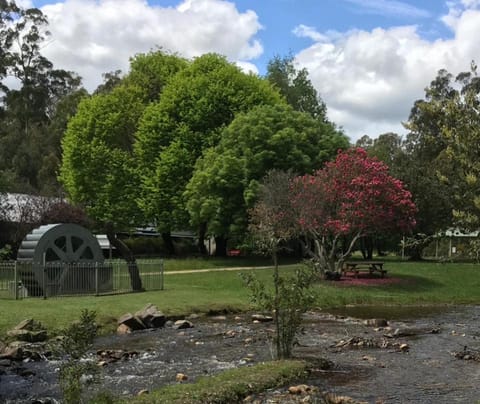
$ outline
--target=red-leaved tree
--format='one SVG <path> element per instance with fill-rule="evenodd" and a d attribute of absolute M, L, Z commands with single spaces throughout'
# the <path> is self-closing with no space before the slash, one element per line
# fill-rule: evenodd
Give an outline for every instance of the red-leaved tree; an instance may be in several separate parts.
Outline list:
<path fill-rule="evenodd" d="M 409 232 L 415 225 L 414 217 L 416 210 L 411 194 L 404 186 L 402 182 L 389 175 L 387 165 L 375 158 L 370 158 L 362 148 L 354 148 L 346 151 L 340 151 L 335 161 L 328 163 L 314 174 L 297 177 L 293 180 L 291 196 L 292 212 L 295 215 L 299 233 L 305 236 L 304 244 L 307 252 L 313 259 L 321 271 L 338 272 L 359 238 L 375 232 Z"/>

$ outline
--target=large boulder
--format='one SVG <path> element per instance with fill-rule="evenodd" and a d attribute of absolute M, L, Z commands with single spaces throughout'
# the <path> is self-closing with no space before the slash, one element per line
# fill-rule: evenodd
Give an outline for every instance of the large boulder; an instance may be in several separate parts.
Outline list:
<path fill-rule="evenodd" d="M 42 342 L 47 340 L 48 336 L 46 330 L 31 331 L 24 329 L 13 329 L 7 332 L 7 334 L 10 337 L 18 341 L 33 342 L 31 343 L 38 342 Z"/>
<path fill-rule="evenodd" d="M 166 316 L 161 312 L 160 312 L 156 306 L 150 303 L 146 305 L 143 309 L 135 313 L 135 317 L 139 318 L 142 322 L 148 328 L 159 328 L 164 326 L 166 322 Z"/>
<path fill-rule="evenodd" d="M 47 332 L 41 324 L 41 323 L 36 321 L 32 319 L 25 319 L 19 323 L 12 329 L 7 332 L 7 336 L 15 340 L 19 341 L 32 342 L 41 342 L 46 341 L 48 337 Z"/>
<path fill-rule="evenodd" d="M 17 345 L 8 345 L 0 354 L 0 360 L 7 359 L 7 360 L 20 361 L 24 358 L 24 354 L 23 349 L 21 346 Z"/>
<path fill-rule="evenodd" d="M 145 324 L 143 323 L 141 319 L 136 316 L 135 316 L 130 313 L 126 313 L 118 319 L 118 325 L 124 325 L 133 331 L 142 330 L 146 328 Z"/>

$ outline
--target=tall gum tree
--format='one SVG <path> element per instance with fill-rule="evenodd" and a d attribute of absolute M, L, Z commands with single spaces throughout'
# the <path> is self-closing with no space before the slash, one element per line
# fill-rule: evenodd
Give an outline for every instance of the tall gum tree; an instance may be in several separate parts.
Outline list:
<path fill-rule="evenodd" d="M 79 91 L 80 78 L 72 72 L 55 69 L 52 64 L 41 52 L 46 40 L 49 36 L 47 18 L 39 9 L 18 7 L 14 1 L 0 1 L 0 133 L 0 172 L 11 178 L 10 191 L 50 194 L 58 194 L 59 188 L 54 171 L 58 166 L 59 139 L 51 135 L 53 122 L 59 119 L 58 105 L 65 98 Z M 4 80 L 8 76 L 9 81 Z"/>
<path fill-rule="evenodd" d="M 438 148 L 440 144 L 442 148 L 438 156 L 437 175 L 448 188 L 449 194 L 453 196 L 453 223 L 464 229 L 471 230 L 477 230 L 480 225 L 480 154 L 478 145 L 480 144 L 480 78 L 477 71 L 477 65 L 472 61 L 470 71 L 460 72 L 456 77 L 441 69 L 436 78 L 426 90 L 425 99 L 417 101 L 407 126 L 419 137 L 432 140 L 431 127 L 435 128 L 435 137 Z M 430 141 L 427 146 L 432 147 L 434 142 Z"/>

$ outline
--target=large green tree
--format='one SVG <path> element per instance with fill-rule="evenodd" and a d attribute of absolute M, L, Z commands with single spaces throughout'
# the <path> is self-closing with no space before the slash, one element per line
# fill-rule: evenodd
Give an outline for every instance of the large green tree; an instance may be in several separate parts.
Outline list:
<path fill-rule="evenodd" d="M 2 91 L 0 137 L 2 145 L 0 149 L 0 171 L 9 178 L 14 191 L 53 193 L 58 193 L 58 185 L 53 172 L 49 167 L 56 158 L 57 165 L 59 144 L 57 138 L 49 136 L 51 122 L 58 118 L 57 106 L 64 97 L 78 91 L 81 79 L 72 72 L 55 69 L 50 61 L 41 54 L 41 49 L 45 39 L 49 36 L 47 29 L 48 21 L 39 9 L 33 8 L 24 9 L 19 7 L 12 1 L 1 1 L 0 6 L 0 78 Z M 12 87 L 8 87 L 3 79 L 8 76 L 18 83 Z"/>
<path fill-rule="evenodd" d="M 171 230 L 188 227 L 188 218 L 183 195 L 185 188 L 193 173 L 196 160 L 209 148 L 215 146 L 220 141 L 223 128 L 230 124 L 238 113 L 245 112 L 258 105 L 273 105 L 283 102 L 278 92 L 274 90 L 268 82 L 256 76 L 243 73 L 238 67 L 228 61 L 222 56 L 215 54 L 207 54 L 193 60 L 188 66 L 177 74 L 164 89 L 160 100 L 147 108 L 139 126 L 135 151 L 138 157 L 142 175 L 142 192 L 138 202 L 149 219 L 156 224 L 167 240 Z"/>
<path fill-rule="evenodd" d="M 276 87 L 285 98 L 288 103 L 297 111 L 308 113 L 313 117 L 322 121 L 327 121 L 326 115 L 327 109 L 325 104 L 311 82 L 308 76 L 308 72 L 305 68 L 298 70 L 295 65 L 294 57 L 291 55 L 284 57 L 277 56 L 268 62 L 266 77 L 269 82 Z"/>
<path fill-rule="evenodd" d="M 239 114 L 230 125 L 223 130 L 219 145 L 208 150 L 198 162 L 185 194 L 192 223 L 203 227 L 210 235 L 219 236 L 224 240 L 233 236 L 243 237 L 246 231 L 248 220 L 248 209 L 252 208 L 257 198 L 259 182 L 270 170 L 274 169 L 304 174 L 319 168 L 327 161 L 336 155 L 337 151 L 348 147 L 348 139 L 330 124 L 321 122 L 304 113 L 295 111 L 290 106 L 282 105 L 269 106 L 265 105 L 253 109 L 247 113 Z"/>
<path fill-rule="evenodd" d="M 451 226 L 456 225 L 466 229 L 477 229 L 480 224 L 478 207 L 480 206 L 478 195 L 480 188 L 478 177 L 480 173 L 478 146 L 480 138 L 479 125 L 480 121 L 479 110 L 480 79 L 477 74 L 476 65 L 472 62 L 470 71 L 463 72 L 455 76 L 445 70 L 440 70 L 435 78 L 425 90 L 425 97 L 415 102 L 408 121 L 405 125 L 410 131 L 405 142 L 405 150 L 413 156 L 415 164 L 406 165 L 406 170 L 417 182 L 418 186 L 413 185 L 409 186 L 414 194 L 419 211 L 418 227 L 427 237 Z"/>
<path fill-rule="evenodd" d="M 133 58 L 131 72 L 121 82 L 104 89 L 91 97 L 84 99 L 80 104 L 77 113 L 70 121 L 62 142 L 63 156 L 60 178 L 72 202 L 85 208 L 88 214 L 107 234 L 110 241 L 123 255 L 129 264 L 133 290 L 141 289 L 141 283 L 137 273 L 134 256 L 114 234 L 121 230 L 126 230 L 144 223 L 144 217 L 137 205 L 140 177 L 136 157 L 133 153 L 136 131 L 145 109 L 152 100 L 161 96 L 152 94 L 150 83 L 141 70 L 136 68 L 136 58 Z M 158 51 L 136 57 L 143 60 L 150 59 L 152 66 L 148 74 L 155 75 L 158 92 L 186 62 L 181 58 Z"/>
<path fill-rule="evenodd" d="M 426 93 L 426 100 L 417 103 L 417 115 L 434 122 L 437 132 L 436 138 L 442 146 L 442 151 L 439 156 L 438 174 L 442 181 L 448 185 L 449 193 L 454 196 L 453 207 L 453 214 L 455 223 L 465 229 L 476 230 L 480 225 L 480 127 L 480 77 L 478 76 L 476 63 L 472 62 L 470 70 L 459 74 L 454 78 L 451 74 L 441 71 Z M 428 95 L 433 91 L 441 95 L 434 98 Z"/>

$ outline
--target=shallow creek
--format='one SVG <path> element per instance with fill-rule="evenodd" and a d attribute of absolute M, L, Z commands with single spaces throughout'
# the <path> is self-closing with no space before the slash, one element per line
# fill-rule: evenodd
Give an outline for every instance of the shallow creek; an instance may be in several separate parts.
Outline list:
<path fill-rule="evenodd" d="M 297 358 L 327 358 L 335 364 L 331 369 L 314 371 L 306 382 L 317 387 L 319 391 L 326 391 L 371 403 L 474 403 L 480 400 L 480 361 L 456 359 L 454 353 L 463 351 L 464 347 L 475 352 L 480 352 L 480 306 L 432 308 L 347 308 L 330 313 L 318 312 L 308 313 L 294 353 Z M 127 359 L 109 363 L 102 367 L 101 389 L 126 397 L 137 394 L 142 389 L 150 390 L 176 382 L 177 372 L 188 376 L 187 382 L 194 381 L 198 376 L 214 374 L 226 369 L 253 364 L 272 358 L 271 340 L 273 324 L 269 323 L 254 324 L 248 314 L 239 317 L 191 319 L 195 328 L 177 331 L 170 327 L 122 336 L 99 337 L 89 358 L 100 363 L 96 351 L 121 350 L 129 355 Z M 57 383 L 59 361 L 20 363 L 16 369 L 9 369 L 0 374 L 0 402 L 11 403 L 55 402 L 60 396 Z M 389 327 L 366 326 L 361 318 L 387 319 Z M 366 344 L 347 344 L 360 339 Z M 374 341 L 383 347 L 367 343 Z"/>

